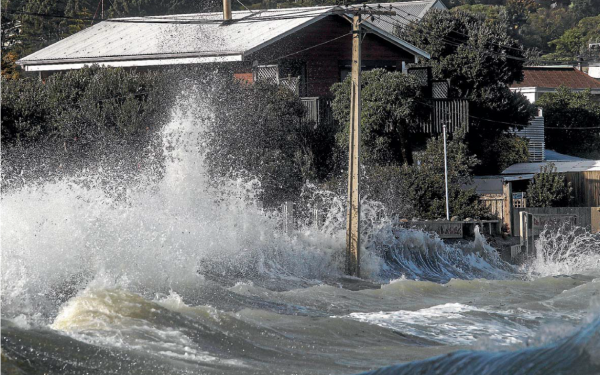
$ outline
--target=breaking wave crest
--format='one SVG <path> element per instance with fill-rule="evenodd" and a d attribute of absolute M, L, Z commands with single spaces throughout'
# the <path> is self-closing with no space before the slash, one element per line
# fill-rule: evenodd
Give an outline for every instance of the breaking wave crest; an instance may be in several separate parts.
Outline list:
<path fill-rule="evenodd" d="M 592 273 L 597 274 L 600 269 L 600 233 L 594 234 L 584 228 L 564 226 L 556 230 L 544 230 L 536 242 L 536 256 L 527 267 L 527 271 L 531 276 L 536 277 L 552 275 L 569 275 L 587 273 Z"/>
<path fill-rule="evenodd" d="M 538 375 L 555 374 L 600 374 L 600 317 L 596 319 L 567 337 L 542 346 L 527 348 L 510 352 L 460 351 L 426 360 L 382 368 L 374 371 L 364 373 L 364 375 L 401 375 L 418 374 L 425 375 L 442 374 L 451 375 L 490 374 Z"/>
<path fill-rule="evenodd" d="M 488 244 L 476 228 L 474 241 L 452 245 L 445 243 L 437 237 L 419 230 L 407 229 L 396 229 L 388 225 L 380 229 L 374 236 L 372 245 L 380 252 L 387 262 L 384 272 L 389 278 L 402 277 L 411 279 L 444 282 L 454 279 L 472 279 L 477 278 L 502 279 L 516 276 L 516 268 L 502 260 L 496 250 Z"/>

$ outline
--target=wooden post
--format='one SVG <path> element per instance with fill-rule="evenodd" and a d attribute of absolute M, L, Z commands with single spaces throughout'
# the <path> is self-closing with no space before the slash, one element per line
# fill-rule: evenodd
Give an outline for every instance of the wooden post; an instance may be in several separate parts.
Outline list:
<path fill-rule="evenodd" d="M 347 221 L 346 243 L 347 263 L 347 273 L 352 276 L 360 277 L 360 193 L 359 189 L 360 169 L 360 131 L 361 99 L 360 95 L 361 89 L 361 35 L 360 30 L 361 14 L 357 13 L 353 15 L 352 32 L 352 71 L 351 104 L 349 139 L 349 158 L 348 181 L 348 198 Z"/>
<path fill-rule="evenodd" d="M 282 204 L 283 224 L 282 222 L 283 227 L 283 231 L 290 237 L 294 229 L 294 213 L 293 202 L 287 201 Z"/>
<path fill-rule="evenodd" d="M 231 0 L 223 0 L 223 20 L 225 21 L 229 21 L 233 18 L 232 17 Z"/>
<path fill-rule="evenodd" d="M 502 223 L 506 228 L 508 234 L 512 236 L 512 213 L 513 209 L 512 190 L 512 182 L 508 181 L 503 181 L 503 223 Z"/>

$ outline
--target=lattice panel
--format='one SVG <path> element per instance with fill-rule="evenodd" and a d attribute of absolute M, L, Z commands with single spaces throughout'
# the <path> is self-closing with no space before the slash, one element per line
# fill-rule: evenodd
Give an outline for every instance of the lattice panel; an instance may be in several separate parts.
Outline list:
<path fill-rule="evenodd" d="M 265 82 L 273 84 L 277 84 L 279 81 L 279 71 L 277 65 L 265 65 L 263 66 L 258 66 L 254 68 L 254 81 L 259 82 Z"/>
<path fill-rule="evenodd" d="M 433 81 L 432 84 L 432 98 L 441 99 L 447 99 L 449 95 L 449 83 L 446 81 Z"/>
<path fill-rule="evenodd" d="M 285 78 L 281 79 L 279 83 L 283 86 L 289 89 L 294 92 L 294 93 L 299 94 L 300 81 L 300 77 L 287 77 L 289 78 Z"/>
<path fill-rule="evenodd" d="M 417 79 L 421 86 L 425 87 L 429 87 L 431 82 L 431 68 L 429 67 L 413 67 L 408 69 L 408 74 L 412 75 L 413 76 Z"/>

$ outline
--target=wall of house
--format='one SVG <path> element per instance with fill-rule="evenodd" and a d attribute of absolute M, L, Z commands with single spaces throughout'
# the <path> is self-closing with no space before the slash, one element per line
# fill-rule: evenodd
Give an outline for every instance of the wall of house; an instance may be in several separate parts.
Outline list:
<path fill-rule="evenodd" d="M 342 36 L 351 32 L 351 22 L 338 16 L 330 16 L 278 41 L 267 47 L 246 57 L 251 61 L 256 61 L 260 64 L 275 64 L 279 58 L 294 59 L 306 62 L 307 78 L 308 83 L 307 96 L 325 96 L 329 94 L 329 87 L 341 79 L 340 66 L 349 63 L 352 57 L 351 40 L 351 35 Z M 375 60 L 383 62 L 399 71 L 402 67 L 402 62 L 412 63 L 415 59 L 414 55 L 373 34 L 366 34 L 362 44 L 362 55 L 363 65 Z M 337 37 L 341 38 L 314 48 L 314 46 L 328 41 Z M 295 53 L 304 50 L 303 52 Z"/>

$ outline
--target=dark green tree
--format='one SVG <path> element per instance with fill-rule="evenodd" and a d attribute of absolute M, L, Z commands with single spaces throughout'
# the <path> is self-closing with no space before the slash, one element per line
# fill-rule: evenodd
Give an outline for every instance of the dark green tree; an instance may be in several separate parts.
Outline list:
<path fill-rule="evenodd" d="M 549 56 L 549 58 L 564 59 L 575 61 L 578 55 L 583 53 L 587 50 L 589 41 L 590 42 L 600 41 L 600 15 L 593 17 L 588 17 L 580 20 L 576 26 L 564 32 L 560 37 L 549 42 L 550 45 L 555 47 L 555 53 Z"/>
<path fill-rule="evenodd" d="M 217 1 L 200 2 L 193 0 L 112 0 L 108 14 L 112 17 L 139 16 L 150 16 L 176 14 L 195 13 L 210 10 L 217 10 L 216 5 L 223 6 Z"/>
<path fill-rule="evenodd" d="M 415 130 L 419 120 L 428 114 L 428 110 L 419 86 L 413 77 L 397 72 L 390 72 L 380 69 L 376 69 L 362 74 L 361 152 L 364 163 L 372 165 L 380 165 L 412 163 L 412 150 L 411 133 Z M 339 130 L 336 137 L 339 148 L 343 153 L 347 152 L 350 106 L 351 76 L 344 81 L 331 87 L 334 97 L 332 104 L 333 114 L 339 125 Z"/>
<path fill-rule="evenodd" d="M 415 215 L 421 218 L 430 219 L 445 218 L 445 191 L 443 138 L 430 139 L 424 152 L 416 157 L 416 162 L 411 166 L 404 167 L 402 187 L 407 200 L 412 204 Z M 474 189 L 465 189 L 464 186 L 471 183 L 473 168 L 480 162 L 469 151 L 463 136 L 457 134 L 447 145 L 448 165 L 448 181 L 450 214 L 462 218 L 479 218 L 487 216 L 487 211 L 480 202 L 479 198 Z"/>
<path fill-rule="evenodd" d="M 480 158 L 482 163 L 476 172 L 488 174 L 500 172 L 500 167 L 497 162 L 499 155 L 490 152 L 500 136 L 512 127 L 526 125 L 536 110 L 522 95 L 509 91 L 509 85 L 523 78 L 523 66 L 525 53 L 522 47 L 509 33 L 505 24 L 497 22 L 487 22 L 479 16 L 463 12 L 448 12 L 431 10 L 419 23 L 411 25 L 402 31 L 402 37 L 431 54 L 433 58 L 426 63 L 431 65 L 435 79 L 449 80 L 451 88 L 450 97 L 462 98 L 470 100 L 470 130 L 466 138 L 472 152 Z"/>
<path fill-rule="evenodd" d="M 595 102 L 589 90 L 582 92 L 574 92 L 565 87 L 560 87 L 556 93 L 546 93 L 535 103 L 543 108 L 546 129 L 545 136 L 546 148 L 568 154 L 595 159 L 600 158 L 600 104 Z"/>
<path fill-rule="evenodd" d="M 220 87 L 214 91 L 212 106 L 215 108 L 214 121 L 209 122 L 206 134 L 206 161 L 211 175 L 218 177 L 237 177 L 242 176 L 259 179 L 263 190 L 262 199 L 265 206 L 274 206 L 288 200 L 296 200 L 306 180 L 321 181 L 328 173 L 327 164 L 334 146 L 334 129 L 316 126 L 303 120 L 304 106 L 296 95 L 284 87 L 262 83 L 250 84 L 232 79 L 224 79 L 216 84 Z"/>
<path fill-rule="evenodd" d="M 566 180 L 564 174 L 558 173 L 556 167 L 552 162 L 540 168 L 540 172 L 535 175 L 527 190 L 528 204 L 531 207 L 555 207 L 568 206 L 571 197 L 572 189 L 571 185 Z"/>

